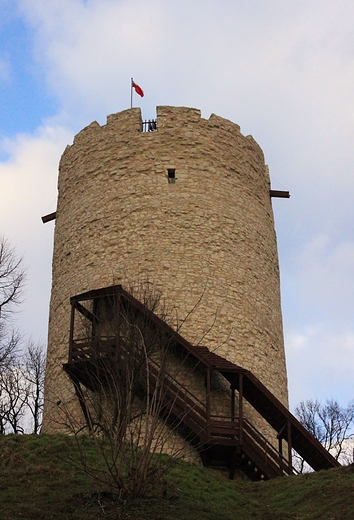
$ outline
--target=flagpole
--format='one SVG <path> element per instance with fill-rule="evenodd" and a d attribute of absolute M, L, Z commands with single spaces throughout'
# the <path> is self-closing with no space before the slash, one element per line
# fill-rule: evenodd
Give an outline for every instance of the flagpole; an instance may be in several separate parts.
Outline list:
<path fill-rule="evenodd" d="M 133 78 L 131 78 L 131 109 L 132 107 L 133 91 Z"/>

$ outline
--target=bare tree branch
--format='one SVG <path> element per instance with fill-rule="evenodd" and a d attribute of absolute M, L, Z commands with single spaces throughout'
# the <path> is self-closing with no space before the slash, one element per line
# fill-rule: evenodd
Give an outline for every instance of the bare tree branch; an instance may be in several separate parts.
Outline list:
<path fill-rule="evenodd" d="M 22 291 L 25 278 L 25 271 L 22 258 L 17 256 L 15 250 L 7 239 L 0 237 L 0 319 L 4 319 L 8 318 L 14 310 L 13 307 L 21 302 Z"/>
<path fill-rule="evenodd" d="M 27 346 L 27 350 L 24 357 L 24 377 L 27 383 L 28 390 L 27 401 L 27 406 L 33 419 L 33 428 L 32 433 L 36 434 L 40 432 L 44 397 L 44 380 L 46 364 L 46 358 L 45 347 L 41 344 L 36 344 L 30 341 Z"/>
<path fill-rule="evenodd" d="M 167 392 L 171 383 L 168 378 L 166 367 L 173 357 L 174 339 L 152 320 L 149 312 L 142 312 L 128 301 L 111 296 L 104 296 L 91 301 L 86 300 L 76 304 L 76 318 L 73 335 L 79 346 L 85 353 L 86 362 L 82 363 L 81 382 L 72 378 L 87 424 L 87 428 L 97 441 L 97 448 L 103 462 L 100 468 L 92 468 L 81 452 L 81 458 L 86 471 L 99 481 L 104 482 L 120 494 L 137 497 L 144 495 L 147 489 L 161 481 L 162 467 L 166 460 L 158 462 L 155 455 L 166 451 L 166 446 L 173 446 L 171 450 L 176 457 L 186 445 L 182 442 L 175 447 L 170 441 L 177 436 L 177 429 L 182 419 L 171 415 L 173 397 Z M 158 314 L 161 319 L 165 320 L 165 310 L 159 293 L 153 292 L 151 288 L 142 287 L 138 298 L 147 310 Z M 77 434 L 82 430 L 73 413 L 60 402 L 58 406 L 65 416 L 65 422 L 77 438 L 80 453 L 80 439 Z M 172 373 L 176 373 L 184 362 L 183 358 L 175 357 Z"/>
<path fill-rule="evenodd" d="M 0 375 L 0 426 L 2 434 L 9 433 L 19 434 L 24 433 L 23 419 L 25 415 L 27 402 L 28 390 L 26 382 L 23 374 L 22 367 L 18 364 L 14 364 L 7 367 Z"/>
<path fill-rule="evenodd" d="M 4 322 L 0 320 L 0 373 L 7 367 L 11 365 L 17 356 L 21 339 L 19 332 L 13 329 L 9 329 Z"/>
<path fill-rule="evenodd" d="M 295 409 L 295 415 L 303 425 L 337 460 L 340 459 L 346 462 L 352 462 L 348 449 L 353 456 L 353 451 L 348 441 L 354 437 L 354 399 L 349 403 L 347 407 L 341 407 L 336 400 L 327 400 L 324 405 L 317 399 L 313 400 L 302 401 Z M 302 463 L 301 469 L 304 468 Z"/>

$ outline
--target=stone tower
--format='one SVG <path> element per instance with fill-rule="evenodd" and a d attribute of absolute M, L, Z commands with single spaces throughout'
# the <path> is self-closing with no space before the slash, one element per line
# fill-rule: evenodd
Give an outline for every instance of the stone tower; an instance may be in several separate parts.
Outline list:
<path fill-rule="evenodd" d="M 136 108 L 108 116 L 106 125 L 101 126 L 95 121 L 75 136 L 73 144 L 67 147 L 60 161 L 53 261 L 53 277 L 50 310 L 48 353 L 43 431 L 50 432 L 56 430 L 54 404 L 56 400 L 69 401 L 74 399 L 73 388 L 62 368 L 67 359 L 70 322 L 70 296 L 116 284 L 123 285 L 147 282 L 160 290 L 171 312 L 170 321 L 175 327 L 183 323 L 180 333 L 191 343 L 204 345 L 221 356 L 252 372 L 287 407 L 287 382 L 281 316 L 278 260 L 270 193 L 270 182 L 262 151 L 251 136 L 243 136 L 238 125 L 215 115 L 203 120 L 198 109 L 162 106 L 157 108 L 157 131 L 143 132 L 140 109 Z"/>

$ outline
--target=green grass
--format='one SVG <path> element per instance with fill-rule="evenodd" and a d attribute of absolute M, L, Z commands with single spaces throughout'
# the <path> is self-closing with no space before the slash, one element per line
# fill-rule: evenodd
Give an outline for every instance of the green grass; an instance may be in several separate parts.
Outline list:
<path fill-rule="evenodd" d="M 165 486 L 162 494 L 131 502 L 120 501 L 114 494 L 96 484 L 73 463 L 77 455 L 77 447 L 73 438 L 58 435 L 22 436 L 12 436 L 0 437 L 0 520 L 96 520 L 100 519 L 143 520 L 244 520 L 252 519 L 281 520 L 293 519 L 354 520 L 354 465 L 350 466 L 296 477 L 285 477 L 266 482 L 229 481 L 224 477 L 208 469 L 192 467 L 181 461 L 168 466 L 165 476 Z M 90 459 L 94 462 L 96 456 L 93 442 L 87 438 L 81 438 L 81 444 Z"/>

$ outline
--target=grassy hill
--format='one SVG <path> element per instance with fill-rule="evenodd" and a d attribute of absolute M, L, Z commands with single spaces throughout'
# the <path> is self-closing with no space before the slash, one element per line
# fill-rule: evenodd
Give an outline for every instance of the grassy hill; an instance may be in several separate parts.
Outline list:
<path fill-rule="evenodd" d="M 129 520 L 246 520 L 250 519 L 281 520 L 291 519 L 354 520 L 354 465 L 307 475 L 280 478 L 266 482 L 229 481 L 222 476 L 208 469 L 192 467 L 181 461 L 176 461 L 164 475 L 165 485 L 163 493 L 157 496 L 152 494 L 143 500 L 130 502 L 118 500 L 117 496 L 102 488 L 79 469 L 80 465 L 76 464 L 77 450 L 74 439 L 66 436 L 16 436 L 0 437 L 0 520 L 86 520 L 111 519 Z M 82 444 L 89 457 L 95 458 L 94 444 L 89 439 L 84 437 Z"/>

